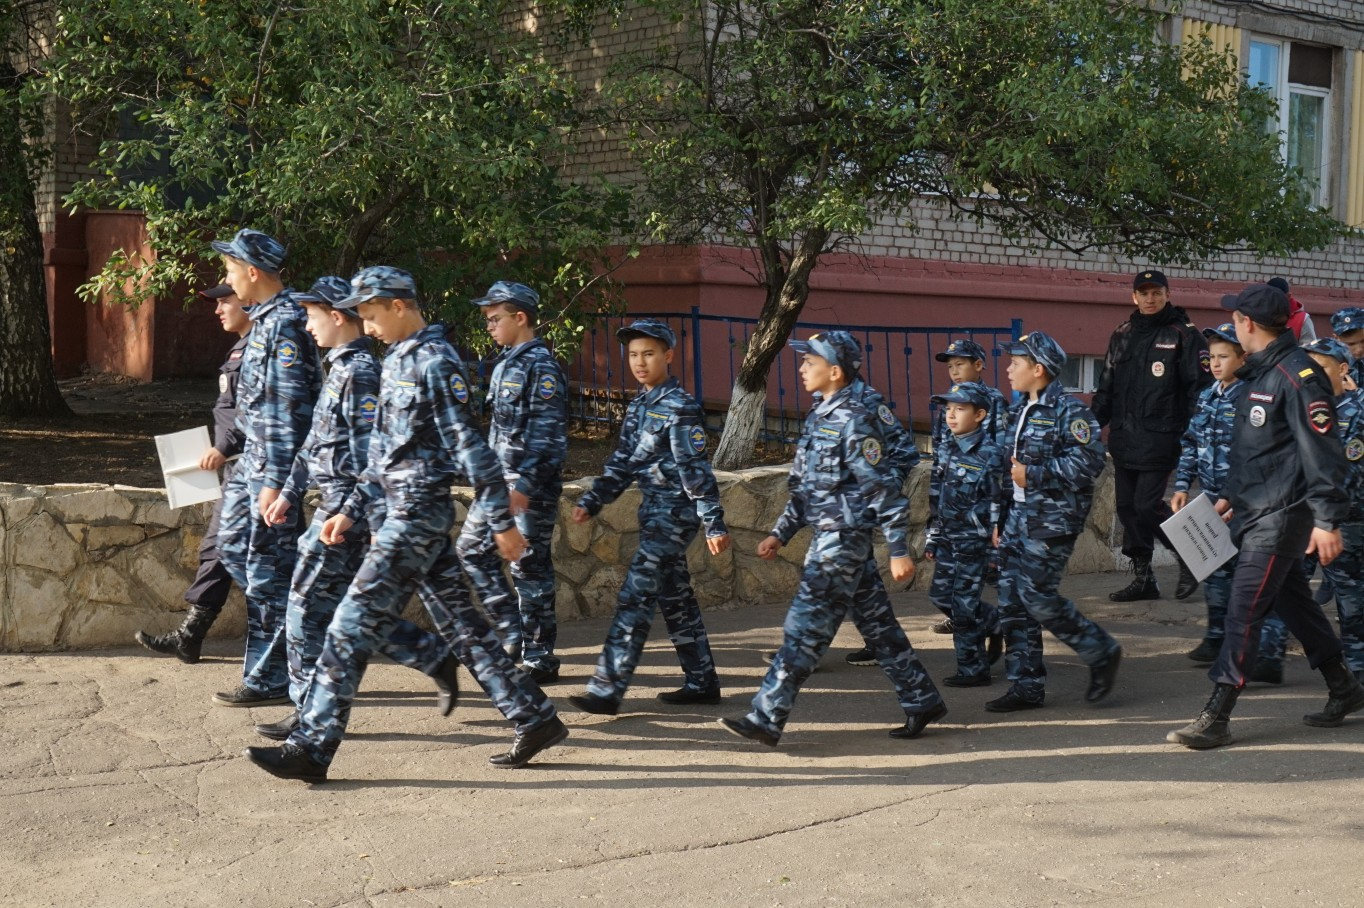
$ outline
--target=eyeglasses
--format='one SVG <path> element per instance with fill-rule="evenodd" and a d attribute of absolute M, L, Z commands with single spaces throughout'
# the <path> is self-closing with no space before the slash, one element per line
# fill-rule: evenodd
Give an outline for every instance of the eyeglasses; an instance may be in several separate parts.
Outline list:
<path fill-rule="evenodd" d="M 490 328 L 495 328 L 499 323 L 502 320 L 510 316 L 506 314 L 499 314 L 486 317 L 485 322 L 486 326 Z"/>

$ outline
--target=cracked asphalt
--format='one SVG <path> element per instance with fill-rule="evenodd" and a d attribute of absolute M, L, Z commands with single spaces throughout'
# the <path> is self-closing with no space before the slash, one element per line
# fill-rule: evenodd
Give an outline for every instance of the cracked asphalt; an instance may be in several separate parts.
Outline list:
<path fill-rule="evenodd" d="M 486 759 L 507 747 L 511 731 L 476 689 L 442 720 L 428 679 L 388 663 L 372 665 L 327 785 L 276 781 L 238 755 L 257 739 L 249 726 L 281 717 L 281 709 L 240 710 L 211 706 L 210 693 L 235 684 L 241 641 L 214 641 L 198 667 L 152 656 L 139 648 L 0 657 L 0 906 L 533 906 L 581 904 L 719 906 L 1359 905 L 1364 887 L 1364 716 L 1338 729 L 1308 729 L 1299 718 L 1324 702 L 1324 687 L 1299 654 L 1291 656 L 1283 686 L 1253 685 L 1237 706 L 1232 747 L 1197 754 L 1164 742 L 1164 734 L 1197 714 L 1211 686 L 1184 654 L 1201 637 L 1202 599 L 1119 605 L 1106 601 L 1120 575 L 1071 576 L 1062 588 L 1120 639 L 1127 653 L 1116 693 L 1096 708 L 1082 702 L 1088 672 L 1067 648 L 1048 637 L 1049 697 L 1043 710 L 1009 715 L 987 714 L 981 705 L 1005 688 L 945 689 L 950 714 L 916 741 L 895 741 L 885 733 L 903 720 L 880 670 L 841 663 L 856 641 L 850 626 L 802 693 L 781 746 L 770 749 L 729 736 L 714 719 L 744 713 L 765 668 L 759 655 L 779 642 L 783 605 L 705 613 L 727 697 L 720 707 L 668 708 L 653 696 L 678 684 L 678 672 L 660 620 L 621 716 L 578 715 L 566 703 L 589 673 L 607 624 L 599 619 L 562 625 L 565 682 L 549 688 L 573 734 L 523 771 L 495 770 Z M 926 631 L 935 615 L 922 591 L 896 594 L 897 612 L 934 678 L 951 673 L 950 639 Z"/>

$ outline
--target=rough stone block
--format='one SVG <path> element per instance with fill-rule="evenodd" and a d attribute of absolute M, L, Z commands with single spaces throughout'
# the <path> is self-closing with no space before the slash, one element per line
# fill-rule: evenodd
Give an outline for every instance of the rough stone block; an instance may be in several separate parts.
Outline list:
<path fill-rule="evenodd" d="M 176 566 L 173 559 L 152 544 L 141 548 L 132 559 L 127 574 L 134 583 L 144 588 L 149 603 L 169 604 L 180 599 L 192 577 Z"/>
<path fill-rule="evenodd" d="M 8 634 L 3 642 L 6 649 L 22 651 L 53 648 L 57 643 L 57 636 L 69 604 L 68 591 L 61 578 L 51 573 L 24 567 L 18 567 L 9 572 L 9 597 L 0 604 L 6 611 L 4 624 Z"/>
<path fill-rule="evenodd" d="M 132 519 L 136 507 L 126 493 L 104 486 L 92 488 L 85 486 L 78 486 L 79 491 L 73 491 L 64 494 L 55 492 L 49 496 L 48 508 L 66 523 L 83 523 L 93 525 L 108 525 L 126 523 Z"/>
<path fill-rule="evenodd" d="M 118 605 L 106 602 L 91 602 L 73 610 L 68 621 L 64 627 L 58 644 L 64 646 L 93 646 L 126 645 L 147 621 L 149 614 L 145 609 Z"/>
<path fill-rule="evenodd" d="M 81 540 L 86 551 L 93 557 L 97 555 L 107 557 L 115 550 L 138 545 L 147 538 L 146 532 L 139 525 L 126 524 L 107 526 L 84 526 L 78 533 L 75 526 L 68 525 L 68 530 Z"/>
<path fill-rule="evenodd" d="M 34 490 L 27 487 L 10 484 L 5 484 L 6 488 L 17 489 L 15 496 L 9 498 L 6 492 L 0 492 L 0 515 L 7 526 L 13 526 L 27 519 L 42 509 L 45 497 L 41 490 Z"/>
<path fill-rule="evenodd" d="M 614 611 L 617 598 L 625 577 L 625 570 L 616 566 L 604 566 L 595 572 L 578 590 L 581 615 L 585 617 L 603 617 L 611 615 Z"/>
<path fill-rule="evenodd" d="M 41 512 L 18 524 L 10 523 L 11 556 L 16 564 L 29 566 L 49 571 L 63 577 L 71 572 L 83 559 L 83 553 L 80 546 L 51 513 Z"/>
<path fill-rule="evenodd" d="M 637 488 L 630 488 L 615 501 L 604 507 L 595 519 L 611 529 L 618 531 L 632 529 L 637 527 L 638 511 L 642 498 L 641 494 Z"/>
<path fill-rule="evenodd" d="M 126 605 L 132 605 L 135 601 L 131 586 L 119 567 L 108 562 L 86 567 L 78 572 L 71 590 L 72 601 L 82 610 L 92 603 L 108 603 Z"/>

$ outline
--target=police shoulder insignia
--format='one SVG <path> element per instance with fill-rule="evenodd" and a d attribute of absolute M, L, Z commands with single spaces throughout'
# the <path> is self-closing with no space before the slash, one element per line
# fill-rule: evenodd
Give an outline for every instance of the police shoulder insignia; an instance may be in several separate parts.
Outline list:
<path fill-rule="evenodd" d="M 287 368 L 298 362 L 300 353 L 298 345 L 291 341 L 285 341 L 280 343 L 276 350 L 276 358 L 280 365 Z"/>
<path fill-rule="evenodd" d="M 1071 423 L 1070 430 L 1072 434 L 1080 444 L 1087 444 L 1091 441 L 1092 433 L 1090 423 L 1086 420 L 1082 418 L 1078 418 Z"/>
<path fill-rule="evenodd" d="M 688 435 L 692 447 L 698 453 L 704 452 L 706 445 L 706 438 L 705 431 L 699 426 L 694 426 L 689 429 Z"/>
<path fill-rule="evenodd" d="M 1210 372 L 1210 353 L 1206 350 L 1202 350 L 1199 355 L 1200 369 L 1205 372 Z"/>
<path fill-rule="evenodd" d="M 469 395 L 468 388 L 463 376 L 456 372 L 450 376 L 449 384 L 452 394 L 459 403 L 466 403 Z"/>
<path fill-rule="evenodd" d="M 1364 439 L 1358 437 L 1354 437 L 1345 445 L 1345 452 L 1347 459 L 1353 462 L 1361 459 L 1364 455 Z"/>
<path fill-rule="evenodd" d="M 378 399 L 373 395 L 367 394 L 361 397 L 359 404 L 359 414 L 361 419 L 368 423 L 373 423 L 377 415 L 378 409 Z"/>
<path fill-rule="evenodd" d="M 861 446 L 862 452 L 867 462 L 873 466 L 878 465 L 882 458 L 882 449 L 879 441 L 874 438 L 869 437 L 864 439 Z"/>
<path fill-rule="evenodd" d="M 1313 374 L 1314 370 L 1310 368 L 1302 370 L 1298 373 L 1299 377 L 1307 377 Z"/>
<path fill-rule="evenodd" d="M 879 419 L 886 425 L 892 425 L 894 421 L 894 416 L 889 407 L 885 404 L 881 404 L 878 408 L 877 413 Z"/>
<path fill-rule="evenodd" d="M 1308 404 L 1308 416 L 1310 425 L 1318 434 L 1325 435 L 1331 430 L 1334 422 L 1330 405 L 1326 400 L 1317 400 Z"/>
<path fill-rule="evenodd" d="M 557 382 L 553 377 L 547 376 L 540 379 L 538 387 L 540 396 L 546 400 L 552 399 L 555 395 L 557 391 Z"/>

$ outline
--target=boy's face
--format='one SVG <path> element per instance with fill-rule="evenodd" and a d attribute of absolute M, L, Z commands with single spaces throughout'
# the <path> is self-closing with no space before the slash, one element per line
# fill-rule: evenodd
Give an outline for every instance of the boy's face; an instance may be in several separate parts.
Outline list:
<path fill-rule="evenodd" d="M 240 335 L 250 328 L 250 319 L 244 311 L 242 301 L 234 294 L 216 300 L 215 313 L 219 319 L 224 331 Z"/>
<path fill-rule="evenodd" d="M 1224 341 L 1213 340 L 1209 344 L 1209 359 L 1211 373 L 1215 380 L 1225 384 L 1231 382 L 1235 376 L 1235 372 L 1245 364 L 1245 357 L 1240 348 Z"/>
<path fill-rule="evenodd" d="M 983 361 L 966 357 L 950 357 L 946 363 L 948 375 L 953 384 L 959 384 L 965 382 L 980 382 L 984 373 L 984 365 Z"/>
<path fill-rule="evenodd" d="M 1326 355 L 1315 353 L 1309 353 L 1310 357 L 1318 364 L 1327 375 L 1331 382 L 1333 393 L 1338 396 L 1344 392 L 1343 384 L 1345 375 L 1348 371 L 1348 364 Z"/>
<path fill-rule="evenodd" d="M 651 337 L 635 337 L 630 340 L 627 347 L 628 364 L 634 377 L 648 390 L 666 381 L 669 375 L 669 366 L 673 358 L 673 350 L 662 341 Z"/>
<path fill-rule="evenodd" d="M 968 403 L 947 402 L 945 406 L 944 417 L 949 430 L 956 436 L 968 435 L 977 430 L 988 415 L 988 411 Z"/>
<path fill-rule="evenodd" d="M 231 286 L 236 296 L 248 304 L 261 301 L 254 299 L 251 292 L 254 287 L 256 270 L 239 259 L 223 256 L 225 275 L 223 282 Z"/>
<path fill-rule="evenodd" d="M 358 304 L 357 309 L 363 321 L 365 333 L 385 343 L 394 343 L 407 337 L 410 333 L 404 317 L 403 301 L 388 299 L 376 299 Z"/>
<path fill-rule="evenodd" d="M 1357 329 L 1336 335 L 1338 339 L 1347 346 L 1351 356 L 1356 359 L 1364 358 L 1364 329 Z"/>
<path fill-rule="evenodd" d="M 326 306 L 303 302 L 307 314 L 306 329 L 321 348 L 333 348 L 343 343 L 349 338 L 343 337 L 343 327 L 349 317 Z"/>
<path fill-rule="evenodd" d="M 824 358 L 812 353 L 805 353 L 798 371 L 805 391 L 809 393 L 819 393 L 826 396 L 842 387 L 843 373 L 841 367 L 831 364 Z"/>
<path fill-rule="evenodd" d="M 526 318 L 525 312 L 511 305 L 503 303 L 486 307 L 484 311 L 486 328 L 492 340 L 499 346 L 512 346 L 520 333 L 522 323 Z"/>
<path fill-rule="evenodd" d="M 1019 393 L 1030 393 L 1041 390 L 1046 387 L 1049 382 L 1046 369 L 1026 356 L 1012 355 L 1006 372 L 1012 388 Z"/>

